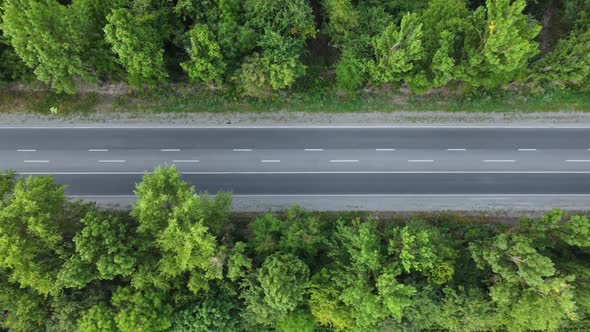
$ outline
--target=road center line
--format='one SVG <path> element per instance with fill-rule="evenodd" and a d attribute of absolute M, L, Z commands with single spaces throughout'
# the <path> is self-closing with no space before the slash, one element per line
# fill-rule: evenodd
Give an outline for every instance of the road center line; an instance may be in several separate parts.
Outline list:
<path fill-rule="evenodd" d="M 24 160 L 24 163 L 49 163 L 49 160 Z"/>
<path fill-rule="evenodd" d="M 520 148 L 519 147 L 518 151 L 537 151 L 537 149 L 523 148 L 522 149 Z"/>
<path fill-rule="evenodd" d="M 449 148 L 451 149 L 447 149 L 447 151 L 466 151 L 466 149 L 464 148 Z"/>
<path fill-rule="evenodd" d="M 38 150 L 34 149 L 18 149 L 17 152 L 35 152 Z"/>
<path fill-rule="evenodd" d="M 585 163 L 590 162 L 590 160 L 566 160 L 566 162 L 570 162 L 581 163 Z"/>
<path fill-rule="evenodd" d="M 161 152 L 177 152 L 181 151 L 181 149 L 160 149 Z"/>
<path fill-rule="evenodd" d="M 251 149 L 233 149 L 234 152 L 250 152 L 253 150 Z"/>
<path fill-rule="evenodd" d="M 304 149 L 304 151 L 311 152 L 315 152 L 324 151 L 324 149 L 316 148 L 306 148 L 308 149 Z"/>
<path fill-rule="evenodd" d="M 434 162 L 434 160 L 408 160 L 409 163 L 430 163 Z"/>
<path fill-rule="evenodd" d="M 378 148 L 374 150 L 378 151 L 395 151 L 395 149 L 389 148 Z"/>
<path fill-rule="evenodd" d="M 280 163 L 280 160 L 261 160 L 261 163 Z"/>
<path fill-rule="evenodd" d="M 360 161 L 358 160 L 330 160 L 330 163 L 357 163 Z"/>
<path fill-rule="evenodd" d="M 171 162 L 176 163 L 198 163 L 201 161 L 199 160 L 174 160 Z"/>
<path fill-rule="evenodd" d="M 513 163 L 516 161 L 514 160 L 483 160 L 483 162 L 488 163 Z"/>
<path fill-rule="evenodd" d="M 125 160 L 100 160 L 97 162 L 102 163 L 124 163 L 127 161 Z"/>
<path fill-rule="evenodd" d="M 88 149 L 89 152 L 107 152 L 110 150 L 106 149 Z"/>

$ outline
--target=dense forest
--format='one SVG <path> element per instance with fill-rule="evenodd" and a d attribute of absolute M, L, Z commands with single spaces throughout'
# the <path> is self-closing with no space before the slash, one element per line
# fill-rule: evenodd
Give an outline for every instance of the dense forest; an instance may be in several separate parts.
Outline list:
<path fill-rule="evenodd" d="M 126 82 L 135 90 L 143 90 L 180 82 L 245 96 L 264 97 L 279 91 L 294 89 L 306 91 L 328 87 L 341 92 L 361 91 L 370 87 L 407 88 L 417 93 L 443 88 L 458 91 L 507 87 L 522 91 L 537 92 L 553 89 L 586 89 L 590 80 L 590 1 L 586 0 L 221 0 L 0 0 L 0 79 L 6 82 L 36 79 L 47 83 L 57 92 L 76 93 L 82 84 Z"/>
<path fill-rule="evenodd" d="M 9 331 L 300 331 L 590 331 L 590 219 L 584 216 L 565 216 L 563 211 L 555 210 L 538 219 L 523 218 L 518 224 L 485 224 L 464 217 L 386 220 L 360 213 L 324 214 L 307 212 L 296 206 L 280 214 L 265 213 L 256 217 L 239 217 L 231 212 L 231 195 L 221 193 L 213 198 L 195 193 L 195 189 L 182 181 L 176 169 L 168 166 L 146 175 L 136 188 L 137 202 L 130 211 L 106 211 L 88 203 L 70 202 L 64 198 L 64 188 L 49 177 L 18 178 L 6 171 L 0 178 L 0 324 Z"/>

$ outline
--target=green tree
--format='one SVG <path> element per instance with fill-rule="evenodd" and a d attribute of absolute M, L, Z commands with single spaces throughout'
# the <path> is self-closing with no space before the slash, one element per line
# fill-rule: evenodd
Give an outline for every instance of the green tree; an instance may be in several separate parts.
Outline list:
<path fill-rule="evenodd" d="M 212 82 L 220 83 L 226 67 L 222 56 L 219 44 L 215 42 L 211 33 L 205 25 L 196 25 L 189 31 L 190 45 L 189 51 L 190 59 L 180 65 L 188 73 L 189 77 L 192 81 Z"/>
<path fill-rule="evenodd" d="M 469 20 L 470 13 L 467 8 L 466 1 L 462 0 L 434 0 L 429 3 L 427 8 L 420 14 L 420 20 L 423 24 L 422 43 L 424 55 L 422 61 L 431 85 L 434 87 L 442 87 L 452 80 L 457 80 L 461 79 L 461 73 L 460 66 L 466 56 L 464 47 L 466 39 L 473 38 L 477 33 Z"/>
<path fill-rule="evenodd" d="M 142 182 L 136 187 L 137 203 L 133 208 L 132 215 L 139 221 L 138 232 L 142 237 L 143 246 L 140 250 L 146 255 L 138 270 L 133 276 L 133 282 L 136 287 L 143 288 L 148 284 L 152 284 L 160 288 L 167 288 L 170 280 L 188 273 L 189 278 L 188 287 L 195 293 L 208 288 L 208 281 L 222 277 L 223 261 L 215 237 L 209 233 L 203 221 L 209 213 L 204 209 L 202 198 L 195 194 L 194 189 L 180 179 L 180 175 L 173 166 L 165 168 L 158 168 L 151 174 L 146 174 Z"/>
<path fill-rule="evenodd" d="M 389 253 L 399 258 L 401 265 L 406 272 L 416 271 L 421 272 L 429 278 L 432 283 L 437 284 L 443 284 L 449 281 L 453 278 L 454 272 L 455 259 L 457 255 L 454 249 L 450 244 L 450 240 L 441 234 L 437 228 L 433 227 L 422 221 L 413 221 L 403 227 L 395 227 L 392 233 L 392 237 L 389 243 L 388 249 Z"/>
<path fill-rule="evenodd" d="M 113 332 L 117 331 L 116 326 L 114 319 L 114 315 L 111 309 L 104 304 L 98 304 L 89 308 L 81 317 L 78 322 L 78 328 L 80 332 Z"/>
<path fill-rule="evenodd" d="M 556 330 L 566 319 L 574 317 L 576 306 L 573 300 L 574 295 L 571 283 L 574 279 L 573 276 L 563 276 L 558 273 L 551 259 L 540 254 L 533 246 L 532 240 L 522 235 L 498 234 L 494 240 L 470 245 L 470 250 L 474 259 L 480 268 L 490 268 L 496 277 L 495 282 L 490 288 L 490 295 L 499 310 L 499 323 L 507 327 L 508 331 L 543 330 Z"/>
<path fill-rule="evenodd" d="M 130 221 L 112 213 L 103 213 L 89 212 L 80 222 L 85 226 L 74 238 L 76 253 L 67 261 L 59 276 L 66 284 L 76 287 L 83 287 L 88 282 L 96 278 L 104 280 L 111 280 L 117 277 L 129 277 L 135 270 L 137 259 L 136 253 L 137 245 L 135 238 L 135 225 Z"/>
<path fill-rule="evenodd" d="M 371 76 L 374 81 L 380 83 L 400 82 L 404 81 L 412 84 L 418 87 L 426 83 L 422 82 L 424 74 L 420 64 L 423 55 L 422 40 L 422 25 L 417 14 L 405 14 L 402 19 L 399 28 L 395 25 L 391 24 L 384 30 L 382 34 L 374 39 L 374 49 L 376 61 L 374 68 L 372 68 Z"/>
<path fill-rule="evenodd" d="M 127 72 L 127 79 L 130 85 L 137 88 L 141 88 L 145 86 L 154 87 L 157 83 L 164 82 L 168 76 L 164 64 L 164 41 L 166 34 L 156 13 L 137 13 L 128 9 L 116 9 L 107 17 L 108 23 L 104 28 L 106 41 L 112 46 L 112 52 L 116 53 L 120 62 Z"/>
<path fill-rule="evenodd" d="M 208 297 L 198 304 L 192 305 L 185 309 L 176 312 L 174 316 L 171 332 L 212 332 L 221 331 L 234 332 L 243 331 L 238 319 L 236 319 L 238 311 L 237 305 L 233 299 L 218 293 L 212 293 L 213 295 Z"/>
<path fill-rule="evenodd" d="M 27 66 L 31 68 L 38 79 L 51 85 L 57 92 L 76 93 L 80 81 L 95 81 L 99 75 L 110 73 L 114 67 L 114 57 L 105 45 L 102 30 L 109 9 L 116 5 L 119 0 L 110 0 L 98 2 L 94 0 L 74 0 L 71 5 L 63 5 L 55 0 L 40 1 L 18 0 L 5 0 L 4 7 L 2 30 L 18 55 Z"/>
<path fill-rule="evenodd" d="M 590 87 L 590 26 L 584 31 L 575 31 L 567 38 L 559 40 L 555 49 L 550 52 L 534 65 L 532 74 L 529 78 L 529 83 L 534 85 L 534 88 L 538 86 L 552 88 L 582 88 L 586 89 Z"/>
<path fill-rule="evenodd" d="M 79 41 L 83 40 L 82 32 L 72 27 L 76 27 L 76 18 L 69 9 L 55 1 L 6 0 L 4 7 L 3 25 L 2 29 L 17 53 L 28 67 L 32 68 L 38 79 L 50 84 L 59 92 L 64 91 L 68 93 L 74 93 L 77 89 L 77 79 L 91 80 L 91 76 L 84 64 L 82 59 L 84 50 Z"/>
<path fill-rule="evenodd" d="M 305 68 L 300 59 L 304 49 L 304 44 L 307 39 L 315 36 L 315 30 L 311 9 L 307 2 L 303 0 L 290 1 L 285 4 L 270 0 L 247 0 L 244 4 L 246 21 L 245 26 L 250 34 L 259 36 L 255 43 L 256 47 L 253 53 L 244 59 L 239 74 L 239 85 L 244 95 L 263 97 L 270 94 L 274 91 L 290 87 L 304 72 Z"/>
<path fill-rule="evenodd" d="M 4 329 L 17 332 L 42 331 L 46 320 L 49 315 L 49 310 L 46 298 L 30 288 L 23 288 L 16 284 L 10 282 L 5 278 L 4 271 L 0 271 L 0 313 L 0 326 Z"/>
<path fill-rule="evenodd" d="M 302 261 L 296 257 L 290 254 L 275 254 L 268 256 L 256 274 L 255 279 L 247 282 L 241 295 L 245 302 L 247 310 L 246 315 L 250 319 L 260 324 L 274 326 L 279 322 L 283 320 L 298 307 L 304 303 L 309 285 L 309 267 Z"/>
<path fill-rule="evenodd" d="M 61 287 L 57 279 L 61 267 L 72 250 L 71 246 L 66 239 L 68 223 L 67 212 L 63 186 L 55 184 L 51 177 L 30 177 L 18 179 L 14 186 L 12 194 L 8 199 L 5 206 L 0 206 L 0 268 L 6 269 L 9 278 L 23 287 L 30 287 L 42 294 L 56 294 Z"/>
<path fill-rule="evenodd" d="M 121 287 L 113 294 L 112 303 L 116 310 L 116 314 L 114 318 L 118 330 L 124 332 L 129 332 L 141 330 L 150 331 L 164 331 L 169 329 L 172 325 L 172 315 L 173 309 L 171 305 L 167 303 L 166 294 L 159 291 L 151 290 L 138 291 L 130 287 Z"/>
<path fill-rule="evenodd" d="M 486 0 L 486 13 L 481 10 L 476 11 L 473 15 L 473 23 L 478 29 L 481 38 L 473 38 L 471 42 L 466 42 L 467 61 L 464 65 L 464 80 L 472 86 L 480 86 L 488 88 L 494 88 L 521 78 L 527 69 L 529 60 L 538 53 L 538 44 L 535 40 L 540 30 L 540 26 L 529 19 L 526 15 L 522 13 L 526 5 L 525 0 Z"/>

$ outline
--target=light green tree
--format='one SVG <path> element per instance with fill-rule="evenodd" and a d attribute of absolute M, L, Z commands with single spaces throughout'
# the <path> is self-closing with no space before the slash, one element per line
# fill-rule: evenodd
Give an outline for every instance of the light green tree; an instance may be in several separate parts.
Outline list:
<path fill-rule="evenodd" d="M 246 283 L 241 295 L 245 302 L 247 310 L 246 315 L 249 319 L 263 325 L 274 326 L 279 322 L 284 320 L 298 307 L 303 304 L 307 296 L 307 291 L 309 287 L 309 267 L 302 261 L 296 257 L 290 254 L 280 254 L 276 253 L 267 257 L 261 267 L 256 273 L 254 280 L 250 280 Z"/>
<path fill-rule="evenodd" d="M 104 304 L 98 304 L 91 307 L 85 312 L 83 313 L 81 317 L 78 321 L 78 330 L 81 332 L 117 332 L 116 324 L 114 318 L 114 314 L 111 309 Z"/>
<path fill-rule="evenodd" d="M 104 34 L 102 29 L 106 21 L 106 15 L 111 8 L 116 7 L 120 0 L 107 0 L 103 1 L 89 0 L 75 0 L 69 5 L 63 5 L 56 0 L 39 1 L 19 0 L 5 0 L 2 29 L 4 34 L 18 55 L 27 66 L 31 68 L 38 79 L 49 84 L 58 92 L 75 93 L 78 89 L 79 83 L 83 81 L 95 81 L 99 76 L 113 73 L 115 69 L 114 57 L 104 42 Z"/>
<path fill-rule="evenodd" d="M 59 275 L 60 279 L 68 286 L 81 288 L 94 279 L 111 280 L 117 277 L 129 277 L 135 270 L 137 259 L 136 251 L 138 246 L 135 236 L 135 225 L 130 221 L 111 213 L 102 213 L 90 212 L 80 221 L 85 227 L 74 237 L 75 249 L 75 254 L 68 259 Z"/>
<path fill-rule="evenodd" d="M 210 31 L 206 26 L 197 24 L 188 33 L 190 41 L 189 52 L 190 60 L 181 63 L 182 68 L 188 73 L 189 77 L 192 81 L 213 82 L 220 83 L 226 67 L 222 56 L 220 46 L 214 39 Z"/>
<path fill-rule="evenodd" d="M 374 39 L 374 49 L 376 61 L 371 73 L 372 78 L 376 83 L 408 82 L 413 81 L 417 83 L 417 77 L 422 75 L 420 66 L 420 62 L 423 56 L 422 39 L 422 25 L 417 14 L 406 14 L 402 18 L 399 28 L 395 25 L 391 24 L 384 30 L 382 34 Z"/>
<path fill-rule="evenodd" d="M 522 77 L 526 70 L 530 59 L 538 53 L 538 44 L 535 40 L 540 30 L 540 26 L 531 20 L 523 12 L 526 5 L 525 0 L 487 0 L 485 13 L 480 9 L 473 14 L 473 24 L 478 27 L 480 38 L 475 38 L 465 46 L 468 60 L 464 64 L 464 80 L 471 85 L 489 88 L 497 87 Z"/>
<path fill-rule="evenodd" d="M 58 293 L 61 287 L 57 279 L 58 272 L 73 248 L 64 237 L 67 233 L 66 205 L 63 186 L 55 184 L 51 177 L 31 177 L 18 179 L 15 184 L 12 194 L 6 201 L 5 206 L 0 205 L 0 268 L 6 269 L 9 279 L 23 287 L 29 287 L 44 295 Z"/>
<path fill-rule="evenodd" d="M 118 57 L 119 61 L 126 71 L 129 84 L 137 88 L 141 88 L 145 86 L 154 87 L 157 83 L 164 82 L 168 76 L 164 64 L 164 41 L 166 34 L 158 19 L 157 12 L 149 13 L 135 12 L 129 9 L 116 9 L 107 17 L 108 23 L 104 28 L 106 41 L 112 46 L 113 51 Z"/>
<path fill-rule="evenodd" d="M 572 286 L 573 276 L 564 276 L 559 274 L 550 258 L 542 255 L 534 248 L 531 239 L 522 235 L 499 234 L 491 242 L 471 243 L 470 248 L 472 256 L 480 268 L 489 268 L 496 275 L 495 282 L 490 288 L 490 296 L 496 305 L 499 313 L 498 321 L 510 331 L 541 330 L 556 330 L 565 320 L 575 318 L 576 305 L 573 299 L 574 295 Z"/>
<path fill-rule="evenodd" d="M 204 221 L 208 213 L 202 203 L 202 198 L 196 195 L 194 189 L 181 180 L 175 166 L 163 168 L 158 168 L 151 174 L 146 174 L 142 182 L 136 187 L 137 202 L 133 209 L 132 214 L 139 222 L 138 231 L 141 237 L 143 245 L 140 250 L 144 252 L 146 257 L 133 277 L 133 282 L 136 287 L 143 288 L 150 284 L 160 288 L 167 288 L 170 280 L 188 274 L 188 288 L 196 293 L 207 289 L 209 280 L 221 278 L 224 264 L 215 237 L 209 233 Z"/>
<path fill-rule="evenodd" d="M 454 249 L 449 245 L 450 240 L 442 235 L 438 229 L 429 225 L 424 222 L 415 220 L 403 227 L 395 227 L 392 232 L 392 237 L 389 242 L 388 250 L 389 254 L 399 258 L 399 260 L 405 272 L 410 272 L 415 271 L 420 272 L 427 276 L 435 284 L 443 284 L 451 280 L 454 274 L 454 261 L 457 255 Z"/>
<path fill-rule="evenodd" d="M 147 290 L 139 291 L 129 287 L 121 287 L 113 294 L 112 303 L 115 308 L 116 312 L 114 319 L 118 331 L 125 332 L 131 332 L 140 330 L 151 331 L 167 331 L 172 325 L 172 315 L 173 309 L 171 305 L 167 303 L 166 294 L 155 290 Z"/>

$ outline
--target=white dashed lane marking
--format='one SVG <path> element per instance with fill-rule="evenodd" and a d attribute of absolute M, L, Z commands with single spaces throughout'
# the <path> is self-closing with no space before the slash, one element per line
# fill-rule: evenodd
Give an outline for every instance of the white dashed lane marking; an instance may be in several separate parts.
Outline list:
<path fill-rule="evenodd" d="M 514 160 L 485 160 L 482 162 L 489 163 L 513 163 L 516 161 Z"/>
<path fill-rule="evenodd" d="M 17 152 L 35 152 L 38 150 L 34 149 L 18 149 Z"/>
<path fill-rule="evenodd" d="M 389 148 L 378 148 L 374 150 L 378 151 L 395 151 L 395 149 Z"/>
<path fill-rule="evenodd" d="M 125 160 L 100 160 L 97 162 L 102 163 L 124 163 L 127 161 Z"/>
<path fill-rule="evenodd" d="M 357 163 L 360 161 L 358 160 L 330 160 L 330 163 Z"/>
<path fill-rule="evenodd" d="M 577 163 L 586 163 L 590 162 L 590 160 L 566 160 L 566 162 Z"/>
<path fill-rule="evenodd" d="M 435 161 L 433 160 L 408 160 L 409 163 L 432 163 Z"/>
<path fill-rule="evenodd" d="M 176 163 L 198 163 L 201 161 L 199 160 L 174 160 L 171 162 Z"/>
<path fill-rule="evenodd" d="M 251 149 L 233 149 L 234 152 L 250 152 L 253 150 Z"/>
<path fill-rule="evenodd" d="M 466 149 L 464 148 L 451 148 L 447 149 L 447 151 L 466 151 Z"/>
<path fill-rule="evenodd" d="M 160 149 L 161 152 L 177 152 L 181 151 L 181 149 Z"/>
<path fill-rule="evenodd" d="M 90 149 L 87 151 L 92 152 L 107 152 L 110 150 L 106 149 Z"/>
<path fill-rule="evenodd" d="M 22 162 L 27 163 L 49 163 L 49 160 L 25 160 Z"/>
<path fill-rule="evenodd" d="M 280 163 L 280 160 L 262 160 L 259 162 L 264 163 Z"/>
<path fill-rule="evenodd" d="M 529 148 L 519 148 L 518 151 L 525 151 L 523 152 L 530 151 L 537 151 L 537 149 Z"/>
<path fill-rule="evenodd" d="M 319 152 L 324 150 L 325 149 L 315 148 L 307 148 L 309 149 L 304 149 L 304 151 L 311 152 Z"/>

